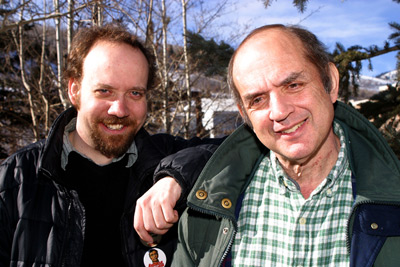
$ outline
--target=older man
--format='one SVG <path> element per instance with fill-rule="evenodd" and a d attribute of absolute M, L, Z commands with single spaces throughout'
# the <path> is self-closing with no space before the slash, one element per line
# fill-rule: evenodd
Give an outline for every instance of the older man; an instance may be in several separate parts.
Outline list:
<path fill-rule="evenodd" d="M 338 72 L 324 47 L 312 33 L 299 27 L 278 25 L 271 25 L 256 29 L 243 41 L 231 59 L 229 70 L 229 83 L 235 97 L 239 110 L 247 125 L 239 128 L 219 147 L 204 169 L 188 198 L 188 207 L 179 223 L 179 244 L 173 260 L 173 266 L 346 266 L 397 266 L 400 260 L 400 163 L 377 130 L 363 117 L 351 108 L 337 101 L 339 84 Z"/>
<path fill-rule="evenodd" d="M 150 248 L 139 239 L 133 228 L 135 201 L 153 185 L 153 173 L 161 159 L 179 150 L 200 143 L 199 138 L 188 141 L 167 135 L 149 135 L 143 128 L 147 113 L 147 92 L 151 86 L 151 81 L 154 76 L 151 57 L 136 37 L 125 30 L 115 26 L 84 28 L 74 38 L 65 77 L 68 82 L 68 95 L 74 107 L 63 112 L 54 123 L 47 139 L 31 145 L 11 156 L 0 165 L 0 266 L 144 266 L 144 259 Z M 190 188 L 192 173 L 202 166 L 214 147 L 210 145 L 191 151 L 184 151 L 176 162 L 160 170 L 161 176 L 174 176 L 157 182 L 158 190 L 154 188 L 156 206 L 164 211 L 156 220 L 158 225 L 170 226 L 178 218 L 173 208 L 182 191 L 177 182 Z M 161 239 L 157 247 L 164 257 L 166 266 L 170 266 L 172 253 L 176 243 L 176 231 L 171 231 Z M 190 156 L 199 153 L 204 155 L 204 160 L 191 163 Z M 157 192 L 163 195 L 158 203 Z M 165 195 L 174 196 L 165 201 Z"/>

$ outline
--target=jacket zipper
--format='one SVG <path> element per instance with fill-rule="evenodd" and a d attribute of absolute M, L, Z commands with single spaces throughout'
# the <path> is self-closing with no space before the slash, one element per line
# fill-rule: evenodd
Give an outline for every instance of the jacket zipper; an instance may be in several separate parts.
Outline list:
<path fill-rule="evenodd" d="M 346 245 L 349 256 L 351 252 L 350 227 L 350 221 L 354 214 L 358 206 L 367 204 L 380 205 L 392 206 L 396 206 L 400 207 L 400 204 L 396 204 L 385 202 L 380 202 L 369 200 L 365 200 L 358 203 L 354 206 L 350 215 L 348 218 L 347 222 L 346 231 Z"/>
<path fill-rule="evenodd" d="M 68 238 L 71 234 L 71 221 L 72 219 L 71 212 L 73 208 L 73 203 L 75 200 L 74 193 L 76 194 L 75 190 L 71 192 L 64 188 L 61 190 L 65 193 L 68 204 L 68 208 L 66 214 L 67 219 L 66 224 L 65 231 L 61 248 L 60 258 L 60 262 L 61 262 L 60 266 L 66 266 L 66 262 L 65 264 L 66 259 L 64 255 L 65 254 L 66 246 L 66 242 L 67 244 L 69 242 Z M 84 209 L 82 205 L 78 200 L 77 203 L 79 206 L 83 211 L 83 218 L 85 217 L 84 213 Z M 82 226 L 82 236 L 84 237 L 85 233 L 84 224 Z"/>
<path fill-rule="evenodd" d="M 205 214 L 217 217 L 219 217 L 232 221 L 234 225 L 234 227 L 237 227 L 236 224 L 235 220 L 232 220 L 232 218 L 228 216 L 214 212 L 211 212 L 201 208 L 188 202 L 188 207 L 193 209 L 194 210 L 199 212 Z M 233 244 L 234 240 L 234 238 L 237 232 L 235 228 L 227 245 L 221 258 L 218 266 L 222 266 L 223 261 L 224 261 L 228 254 Z"/>
<path fill-rule="evenodd" d="M 229 241 L 228 245 L 225 250 L 219 264 L 219 266 L 222 266 L 223 262 L 227 256 L 233 245 L 234 239 L 236 235 L 237 231 L 235 230 L 234 230 L 232 235 Z"/>
<path fill-rule="evenodd" d="M 63 237 L 63 241 L 61 247 L 61 251 L 59 259 L 59 263 L 58 266 L 66 266 L 64 257 L 66 244 L 70 230 L 69 227 L 71 216 L 72 200 L 73 202 L 72 198 L 69 193 L 65 188 L 60 188 L 59 186 L 55 185 L 56 190 L 64 193 L 68 202 L 68 207 L 65 215 L 67 219 L 66 224 L 66 230 Z M 41 168 L 39 171 L 39 176 L 41 172 L 43 176 L 47 179 L 48 179 L 54 183 L 51 173 L 49 172 L 45 169 Z"/>
<path fill-rule="evenodd" d="M 62 245 L 61 247 L 60 260 L 61 263 L 60 266 L 66 266 L 65 263 L 65 258 L 64 256 L 65 252 L 66 242 L 68 242 L 68 238 L 70 231 L 69 227 L 70 223 L 71 215 L 72 201 L 70 197 L 67 198 L 69 202 L 66 216 L 67 214 L 66 230 L 64 234 Z"/>

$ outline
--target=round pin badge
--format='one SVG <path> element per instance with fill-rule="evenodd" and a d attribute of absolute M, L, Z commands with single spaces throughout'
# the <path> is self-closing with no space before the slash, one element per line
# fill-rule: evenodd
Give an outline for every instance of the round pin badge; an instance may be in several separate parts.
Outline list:
<path fill-rule="evenodd" d="M 166 265 L 167 261 L 165 253 L 160 249 L 156 248 L 152 248 L 146 252 L 143 259 L 145 267 L 163 267 Z"/>
<path fill-rule="evenodd" d="M 143 245 L 149 247 L 154 247 L 158 245 L 161 241 L 162 237 L 162 235 L 158 235 L 156 234 L 150 233 L 151 237 L 152 235 L 153 241 L 152 243 L 148 243 L 144 241 L 141 238 L 140 240 Z"/>

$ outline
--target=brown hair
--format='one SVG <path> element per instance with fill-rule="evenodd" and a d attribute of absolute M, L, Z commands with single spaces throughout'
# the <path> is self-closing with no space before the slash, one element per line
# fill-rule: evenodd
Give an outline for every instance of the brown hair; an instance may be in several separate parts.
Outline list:
<path fill-rule="evenodd" d="M 128 44 L 134 48 L 139 49 L 144 55 L 148 63 L 148 74 L 147 89 L 150 89 L 153 85 L 154 76 L 155 70 L 153 57 L 149 51 L 142 44 L 137 37 L 133 35 L 123 28 L 119 26 L 111 24 L 103 26 L 92 26 L 94 27 L 80 29 L 74 37 L 72 43 L 71 49 L 67 59 L 67 67 L 63 74 L 64 81 L 67 85 L 70 79 L 73 78 L 80 82 L 83 74 L 83 63 L 85 58 L 93 46 L 99 41 L 104 41 Z"/>
<path fill-rule="evenodd" d="M 333 61 L 324 44 L 318 40 L 318 38 L 311 32 L 298 26 L 285 26 L 281 24 L 274 24 L 272 25 L 265 25 L 254 30 L 243 40 L 231 58 L 228 69 L 228 84 L 236 103 L 242 108 L 245 116 L 247 116 L 238 90 L 233 81 L 233 67 L 236 55 L 242 46 L 255 35 L 269 29 L 279 29 L 292 35 L 300 40 L 303 45 L 304 54 L 307 60 L 309 60 L 317 69 L 326 92 L 331 92 L 331 81 L 329 67 L 329 63 Z M 250 123 L 247 117 L 245 122 Z"/>

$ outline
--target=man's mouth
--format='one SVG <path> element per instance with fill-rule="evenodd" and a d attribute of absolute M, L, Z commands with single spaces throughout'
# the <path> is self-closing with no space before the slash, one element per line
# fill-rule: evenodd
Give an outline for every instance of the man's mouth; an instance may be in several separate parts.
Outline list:
<path fill-rule="evenodd" d="M 113 130 L 120 130 L 125 126 L 122 124 L 104 124 L 108 129 Z"/>
<path fill-rule="evenodd" d="M 293 133 L 294 132 L 299 128 L 306 122 L 304 121 L 301 122 L 297 124 L 291 128 L 284 131 L 282 131 L 282 133 L 287 134 Z"/>

